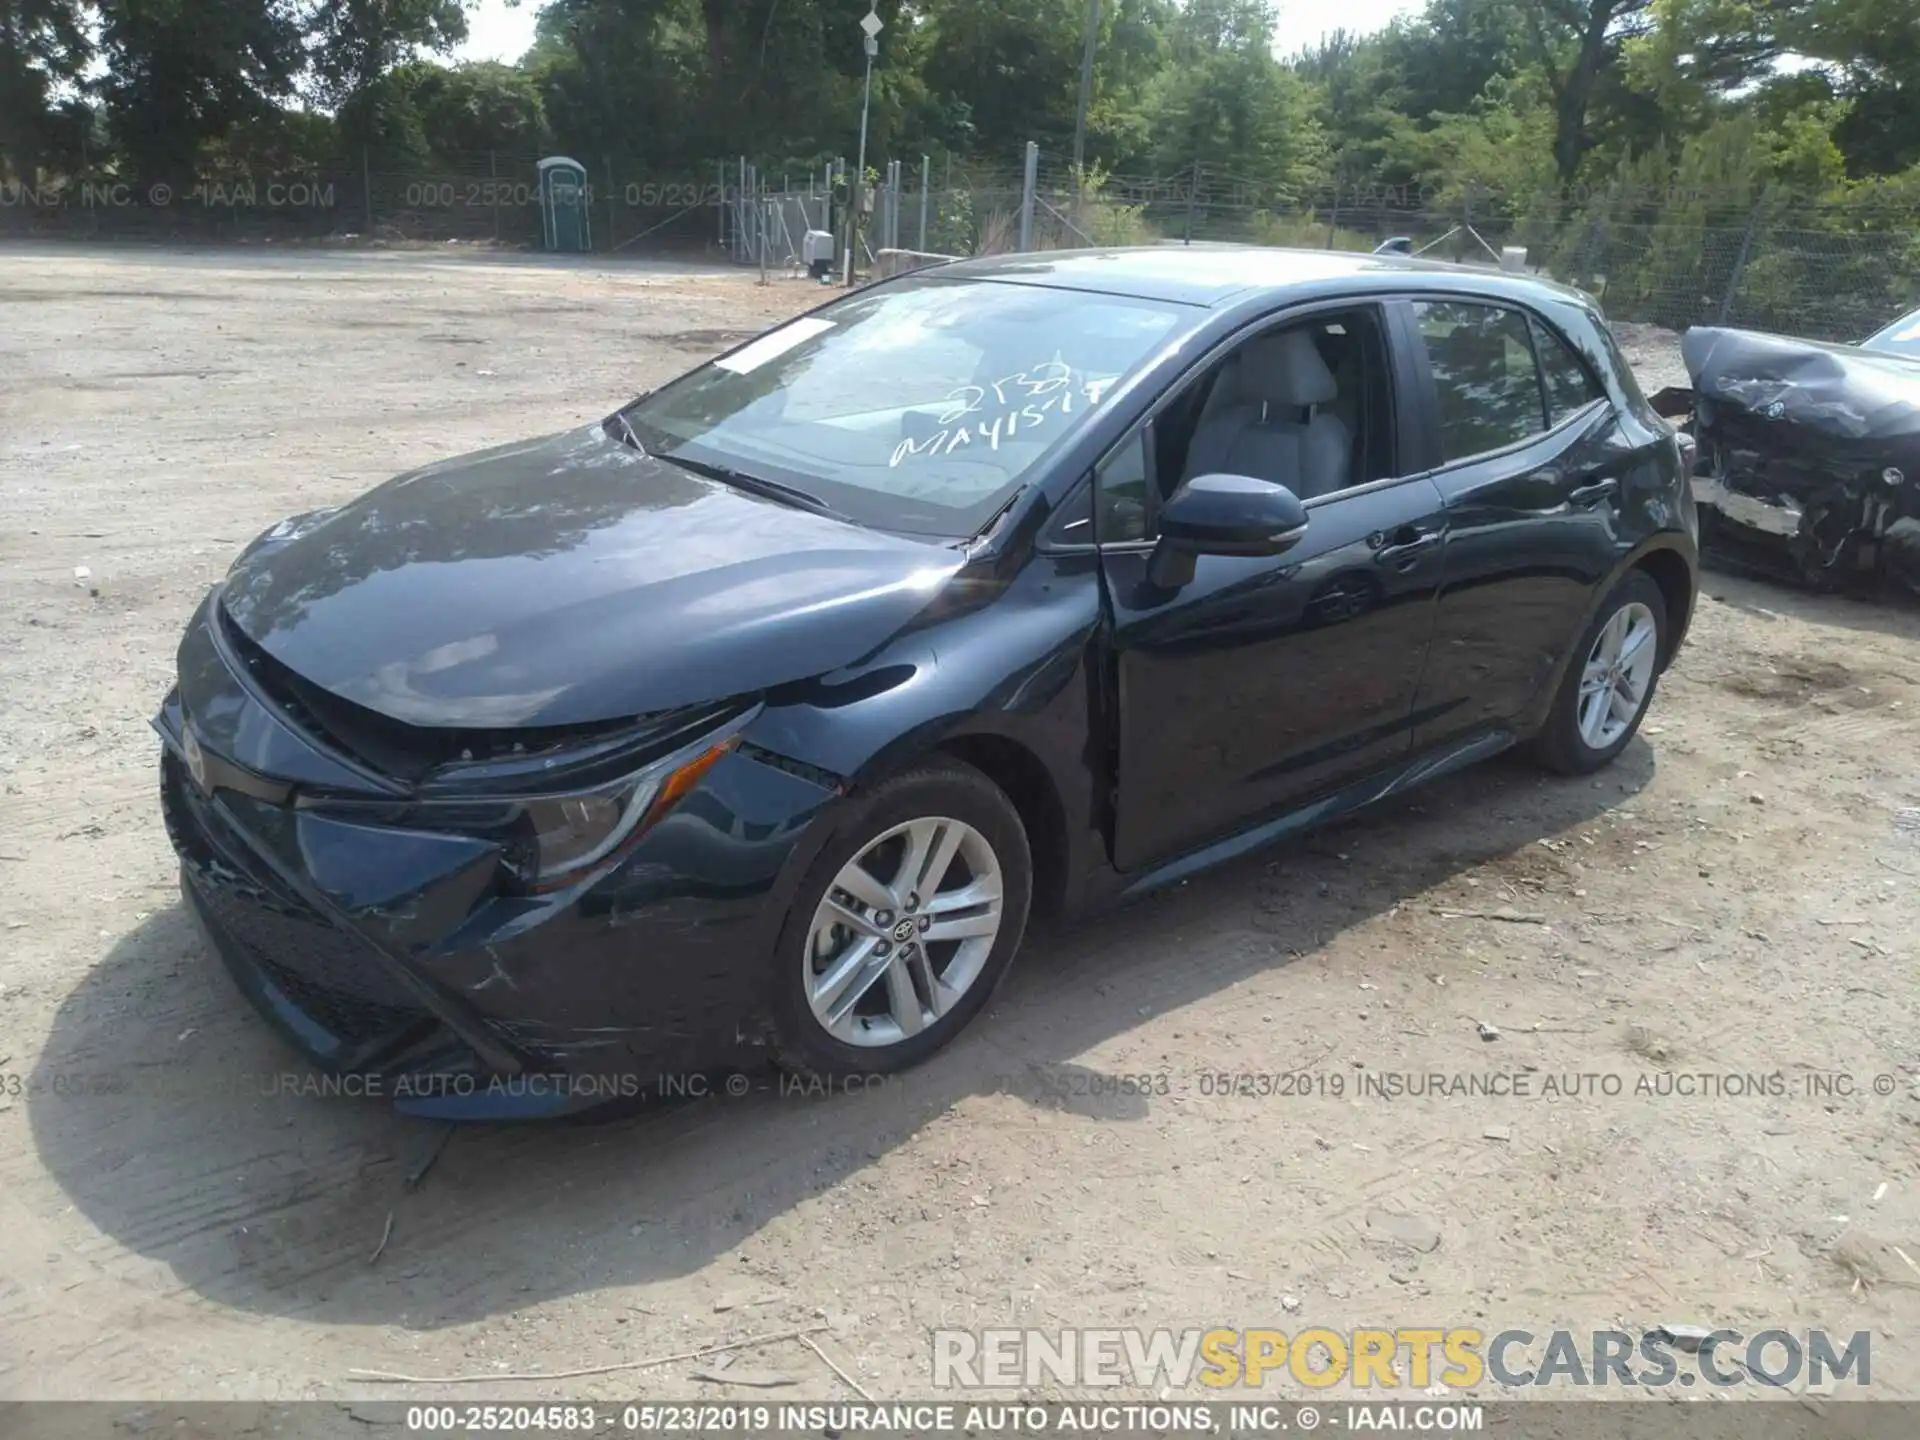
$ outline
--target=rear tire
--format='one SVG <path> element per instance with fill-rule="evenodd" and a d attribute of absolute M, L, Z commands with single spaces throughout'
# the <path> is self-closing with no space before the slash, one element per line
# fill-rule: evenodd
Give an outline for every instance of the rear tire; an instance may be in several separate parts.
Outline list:
<path fill-rule="evenodd" d="M 985 1006 L 1021 944 L 1031 900 L 1032 864 L 1027 836 L 1012 802 L 984 774 L 957 762 L 940 761 L 888 778 L 859 800 L 804 877 L 775 946 L 772 974 L 773 1054 L 780 1068 L 809 1077 L 892 1073 L 917 1065 L 950 1042 Z"/>
<path fill-rule="evenodd" d="M 1636 569 L 1625 575 L 1601 605 L 1577 645 L 1546 722 L 1529 747 L 1535 759 L 1547 769 L 1565 775 L 1588 775 L 1610 763 L 1631 741 L 1652 702 L 1668 645 L 1668 616 L 1660 586 L 1645 571 Z"/>

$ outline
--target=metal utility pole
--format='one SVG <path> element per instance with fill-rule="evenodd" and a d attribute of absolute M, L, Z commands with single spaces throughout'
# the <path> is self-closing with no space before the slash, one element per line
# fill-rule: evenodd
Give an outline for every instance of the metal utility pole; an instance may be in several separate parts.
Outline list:
<path fill-rule="evenodd" d="M 861 203 L 864 186 L 864 167 L 870 106 L 873 62 L 878 52 L 878 35 L 883 27 L 871 0 L 869 13 L 859 23 L 864 35 L 866 66 L 856 170 L 850 193 L 852 208 L 844 259 L 844 284 L 851 288 L 854 278 L 854 268 L 861 213 Z"/>
<path fill-rule="evenodd" d="M 1088 0 L 1073 151 L 1076 198 L 1080 193 L 1083 185 L 1085 131 L 1088 112 L 1090 105 L 1093 68 L 1100 16 L 1100 0 Z"/>
<path fill-rule="evenodd" d="M 930 157 L 923 154 L 922 158 L 919 206 L 918 249 L 924 253 L 927 248 L 930 177 Z"/>
<path fill-rule="evenodd" d="M 1025 147 L 1022 198 L 1019 216 L 1019 251 L 1026 252 L 1032 248 L 1032 233 L 1037 187 L 1038 142 L 1028 141 Z"/>

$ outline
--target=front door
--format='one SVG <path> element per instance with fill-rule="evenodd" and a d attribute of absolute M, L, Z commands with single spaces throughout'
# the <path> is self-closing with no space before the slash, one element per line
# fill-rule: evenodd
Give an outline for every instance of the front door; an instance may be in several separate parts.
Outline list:
<path fill-rule="evenodd" d="M 1123 872 L 1176 856 L 1395 762 L 1410 750 L 1412 709 L 1433 627 L 1434 604 L 1445 545 L 1445 503 L 1429 479 L 1394 477 L 1396 433 L 1383 330 L 1370 312 L 1317 321 L 1316 340 L 1337 380 L 1317 379 L 1337 392 L 1287 420 L 1304 427 L 1333 414 L 1349 441 L 1345 463 L 1323 459 L 1317 473 L 1260 475 L 1310 492 L 1306 535 L 1275 558 L 1200 556 L 1192 581 L 1169 593 L 1149 580 L 1153 496 L 1173 490 L 1157 476 L 1178 468 L 1196 433 L 1213 452 L 1259 456 L 1262 445 L 1207 433 L 1211 376 L 1200 376 L 1195 405 L 1175 396 L 1143 434 L 1116 451 L 1096 477 L 1103 572 L 1111 619 L 1111 683 L 1118 728 L 1114 861 Z M 1322 426 L 1314 444 L 1325 456 L 1336 452 Z M 1299 398 L 1280 385 L 1270 405 Z M 1336 393 L 1356 383 L 1367 393 Z"/>

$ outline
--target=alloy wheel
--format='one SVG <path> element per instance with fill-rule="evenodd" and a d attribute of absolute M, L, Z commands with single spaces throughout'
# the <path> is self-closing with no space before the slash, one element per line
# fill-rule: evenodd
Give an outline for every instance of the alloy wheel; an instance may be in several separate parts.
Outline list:
<path fill-rule="evenodd" d="M 1001 863 L 986 838 L 970 824 L 948 817 L 924 817 L 884 831 L 843 866 L 821 900 L 810 927 L 804 960 L 806 996 L 815 1019 L 835 1039 L 861 1048 L 893 1045 L 918 1034 L 947 1014 L 980 978 L 999 934 L 1005 905 Z"/>
<path fill-rule="evenodd" d="M 1652 611 L 1646 604 L 1634 600 L 1616 610 L 1597 635 L 1583 668 L 1576 714 L 1580 736 L 1589 749 L 1604 750 L 1619 740 L 1637 720 L 1650 695 L 1658 653 L 1658 626 Z"/>

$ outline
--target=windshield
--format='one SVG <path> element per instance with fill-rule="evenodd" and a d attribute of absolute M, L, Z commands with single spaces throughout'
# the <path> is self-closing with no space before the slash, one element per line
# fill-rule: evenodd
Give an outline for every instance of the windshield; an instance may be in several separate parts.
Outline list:
<path fill-rule="evenodd" d="M 1920 309 L 1903 317 L 1863 342 L 1863 348 L 1913 358 L 1920 359 Z"/>
<path fill-rule="evenodd" d="M 881 287 L 793 321 L 636 402 L 623 415 L 647 452 L 806 491 L 846 517 L 885 529 L 945 536 L 972 535 L 1037 467 L 1175 327 L 1186 307 L 1104 294 L 929 277 Z"/>

